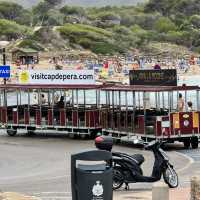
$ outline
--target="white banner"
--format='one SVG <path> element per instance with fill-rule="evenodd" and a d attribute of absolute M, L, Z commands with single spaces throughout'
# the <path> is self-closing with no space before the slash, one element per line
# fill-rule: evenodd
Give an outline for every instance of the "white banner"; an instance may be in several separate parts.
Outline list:
<path fill-rule="evenodd" d="M 45 85 L 49 84 L 62 85 L 90 85 L 95 84 L 95 79 L 94 70 L 27 70 L 28 71 L 20 71 L 19 74 L 19 84 L 40 84 Z"/>

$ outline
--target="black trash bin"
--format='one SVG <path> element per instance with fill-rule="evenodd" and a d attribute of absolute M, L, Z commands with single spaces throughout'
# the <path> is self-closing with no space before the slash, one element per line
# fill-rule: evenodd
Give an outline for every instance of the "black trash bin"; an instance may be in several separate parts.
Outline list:
<path fill-rule="evenodd" d="M 71 158 L 71 180 L 72 196 L 72 200 L 112 200 L 113 198 L 112 181 L 112 155 L 111 153 L 107 151 L 97 150 L 92 150 L 94 151 L 90 151 L 72 155 Z M 103 163 L 99 164 L 78 164 L 78 161 L 104 161 Z"/>

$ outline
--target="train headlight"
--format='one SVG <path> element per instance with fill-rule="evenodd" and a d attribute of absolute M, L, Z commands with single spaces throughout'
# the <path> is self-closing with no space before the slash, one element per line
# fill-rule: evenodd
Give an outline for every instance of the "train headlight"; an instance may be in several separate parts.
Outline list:
<path fill-rule="evenodd" d="M 188 120 L 184 120 L 184 126 L 187 127 L 189 126 L 189 121 Z"/>

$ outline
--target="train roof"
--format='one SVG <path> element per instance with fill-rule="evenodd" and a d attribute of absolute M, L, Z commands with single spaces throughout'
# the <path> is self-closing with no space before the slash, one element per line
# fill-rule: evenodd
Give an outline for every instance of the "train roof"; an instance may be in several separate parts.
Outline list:
<path fill-rule="evenodd" d="M 150 92 L 154 92 L 171 91 L 192 90 L 199 90 L 200 88 L 199 86 L 158 86 L 150 86 L 138 85 L 132 86 L 134 85 L 114 85 L 112 86 L 103 88 L 105 89 L 103 90 L 107 90 L 114 91 L 112 90 L 123 91 L 133 91 Z"/>
<path fill-rule="evenodd" d="M 86 90 L 101 89 L 107 91 L 132 91 L 151 92 L 178 91 L 185 90 L 183 91 L 190 90 L 200 90 L 200 87 L 198 86 L 185 86 L 187 85 L 181 86 L 153 86 L 135 85 L 136 86 L 130 85 L 124 85 L 114 84 L 88 85 L 30 85 L 10 84 L 5 84 L 7 85 L 1 84 L 0 87 L 0 89 L 71 89 Z"/>
<path fill-rule="evenodd" d="M 37 85 L 30 84 L 32 85 L 16 84 L 9 84 L 3 85 L 4 84 L 0 85 L 0 89 L 5 89 L 3 88 L 8 89 L 77 89 L 81 90 L 81 89 L 85 90 L 92 89 L 98 89 L 102 87 L 101 85 L 43 85 L 35 84 Z"/>

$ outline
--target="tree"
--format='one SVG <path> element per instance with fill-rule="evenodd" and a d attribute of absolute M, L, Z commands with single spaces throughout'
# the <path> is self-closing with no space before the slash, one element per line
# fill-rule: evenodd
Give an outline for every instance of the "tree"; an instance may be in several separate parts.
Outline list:
<path fill-rule="evenodd" d="M 125 14 L 121 16 L 121 25 L 127 26 L 128 27 L 135 24 L 136 22 L 135 23 L 135 18 L 131 15 L 127 14 Z"/>
<path fill-rule="evenodd" d="M 33 8 L 34 19 L 34 23 L 41 26 L 44 25 L 49 25 L 49 22 L 48 21 L 51 16 L 47 13 L 51 12 L 50 13 L 52 12 L 49 10 L 55 9 L 55 7 L 61 3 L 62 3 L 62 0 L 44 0 L 34 7 Z"/>
<path fill-rule="evenodd" d="M 50 10 L 49 10 L 47 14 L 48 20 L 48 24 L 51 26 L 58 26 L 62 25 L 64 21 L 64 17 L 66 17 L 61 13 L 58 11 L 60 10 L 52 9 Z"/>
<path fill-rule="evenodd" d="M 0 19 L 0 36 L 2 36 L 6 37 L 7 40 L 18 39 L 25 36 L 28 36 L 30 32 L 30 29 L 28 27 L 20 25 L 13 21 L 2 19 Z"/>
<path fill-rule="evenodd" d="M 0 14 L 1 18 L 5 18 L 4 19 L 16 21 L 17 23 L 24 24 L 30 24 L 31 14 L 28 10 L 24 9 L 22 6 L 17 4 L 18 3 L 8 2 L 0 2 Z"/>
<path fill-rule="evenodd" d="M 18 17 L 21 16 L 24 10 L 25 9 L 21 6 L 15 3 L 9 2 L 0 2 L 0 12 L 2 16 L 6 19 L 10 20 L 14 20 Z"/>
<path fill-rule="evenodd" d="M 193 15 L 192 17 L 191 15 L 189 22 L 190 20 L 190 22 L 194 27 L 195 28 L 200 28 L 200 15 Z"/>
<path fill-rule="evenodd" d="M 176 3 L 176 1 L 180 1 L 178 0 L 150 0 L 149 3 L 148 2 L 145 8 L 145 11 L 151 12 L 155 12 L 155 11 L 159 12 L 163 15 L 165 16 L 169 16 L 174 7 Z"/>
<path fill-rule="evenodd" d="M 150 12 L 158 11 L 159 12 L 163 15 L 168 17 L 172 14 L 182 13 L 185 15 L 189 16 L 200 13 L 200 1 L 198 0 L 150 0 L 147 4 L 145 8 L 145 11 Z"/>
<path fill-rule="evenodd" d="M 168 18 L 164 17 L 162 17 L 156 21 L 154 26 L 157 31 L 161 33 L 166 33 L 170 31 L 175 31 L 177 29 L 175 24 Z"/>
<path fill-rule="evenodd" d="M 99 18 L 103 21 L 110 20 L 121 20 L 121 18 L 118 14 L 111 12 L 105 12 L 101 13 L 98 17 Z"/>
<path fill-rule="evenodd" d="M 69 6 L 65 6 L 61 8 L 60 11 L 62 13 L 66 16 L 70 15 L 85 16 L 86 16 L 86 13 L 84 8 L 80 7 L 76 7 L 72 6 L 73 7 Z"/>
<path fill-rule="evenodd" d="M 191 16 L 197 14 L 197 16 L 200 12 L 200 1 L 198 0 L 176 0 L 178 3 L 175 5 L 174 10 L 176 12 L 182 13 L 187 16 Z"/>
<path fill-rule="evenodd" d="M 54 7 L 62 3 L 63 0 L 44 0 L 44 2 L 45 2 L 50 5 L 52 6 L 50 7 Z"/>

